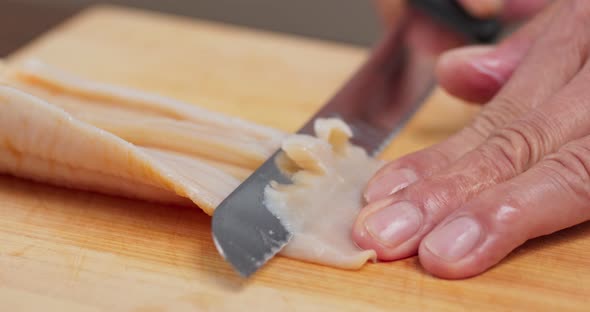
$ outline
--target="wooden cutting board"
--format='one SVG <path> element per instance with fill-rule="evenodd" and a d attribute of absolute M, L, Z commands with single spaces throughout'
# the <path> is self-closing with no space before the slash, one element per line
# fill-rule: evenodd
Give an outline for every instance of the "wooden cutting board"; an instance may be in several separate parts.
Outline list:
<path fill-rule="evenodd" d="M 506 310 L 590 310 L 590 224 L 584 224 L 556 234 L 529 242 L 487 273 L 471 279 L 459 281 L 440 280 L 425 273 L 415 258 L 389 263 L 369 264 L 358 272 L 338 270 L 278 257 L 248 281 L 240 279 L 216 252 L 210 237 L 210 218 L 196 208 L 188 209 L 147 203 L 58 188 L 9 177 L 0 177 L 0 311 L 277 311 L 464 310 L 469 311 Z M 198 104 L 211 109 L 290 131 L 294 130 L 337 89 L 366 56 L 366 51 L 360 48 L 114 7 L 97 7 L 83 13 L 34 42 L 11 57 L 11 63 L 31 56 L 91 79 L 147 90 Z M 390 158 L 439 141 L 463 125 L 476 110 L 438 92 L 386 153 Z"/>

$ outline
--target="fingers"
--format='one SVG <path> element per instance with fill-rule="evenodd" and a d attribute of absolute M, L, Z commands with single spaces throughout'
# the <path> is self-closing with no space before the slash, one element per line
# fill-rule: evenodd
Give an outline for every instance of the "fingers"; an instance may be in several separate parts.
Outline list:
<path fill-rule="evenodd" d="M 465 128 L 450 138 L 443 142 L 428 148 L 405 156 L 386 165 L 376 173 L 374 177 L 368 183 L 364 193 L 364 197 L 367 202 L 371 203 L 391 195 L 399 191 L 420 179 L 427 177 L 444 168 L 481 143 L 485 138 L 471 128 Z"/>
<path fill-rule="evenodd" d="M 566 69 L 568 60 L 547 61 L 552 58 L 559 58 L 554 48 L 547 51 L 546 47 L 541 46 L 540 55 L 536 55 L 524 65 L 525 69 L 514 79 L 517 86 L 509 88 L 499 98 L 488 105 L 482 114 L 477 117 L 471 125 L 444 142 L 428 149 L 409 155 L 391 163 L 378 172 L 368 185 L 365 192 L 365 198 L 369 203 L 383 198 L 396 192 L 421 178 L 429 176 L 453 162 L 478 145 L 496 128 L 506 124 L 515 119 L 548 96 L 567 81 L 575 72 L 572 66 Z M 526 27 L 493 52 L 499 55 L 515 55 L 510 62 L 509 57 L 491 58 L 506 60 L 505 75 L 509 75 L 524 56 L 537 37 L 530 35 L 540 33 L 543 25 L 548 23 L 550 15 L 545 14 Z M 471 77 L 468 71 L 456 71 L 452 74 L 448 73 L 449 79 L 441 79 L 441 84 L 454 80 L 458 82 L 465 81 L 464 85 L 469 85 L 469 82 L 478 83 L 475 76 L 480 75 L 481 70 L 473 71 Z M 533 79 L 529 77 L 542 77 L 544 72 L 552 70 L 560 72 L 562 76 L 556 75 L 544 90 L 535 90 L 540 83 L 538 79 Z M 484 86 L 492 85 L 483 81 L 499 81 L 495 88 L 499 88 L 501 80 L 508 79 L 503 77 L 497 78 L 484 76 L 479 83 Z M 496 69 L 503 67 L 502 65 L 494 65 Z M 537 65 L 545 61 L 548 65 Z M 464 80 L 458 80 L 463 76 L 468 77 Z"/>
<path fill-rule="evenodd" d="M 393 260 L 409 256 L 415 253 L 422 239 L 448 215 L 476 196 L 484 190 L 523 173 L 548 154 L 554 151 L 567 142 L 580 138 L 590 132 L 590 93 L 587 89 L 587 83 L 590 79 L 590 62 L 582 71 L 561 91 L 535 110 L 515 121 L 494 131 L 486 141 L 464 155 L 445 168 L 409 186 L 402 191 L 370 204 L 358 215 L 353 231 L 353 237 L 360 247 L 376 250 L 379 259 Z"/>
<path fill-rule="evenodd" d="M 573 78 L 586 60 L 588 45 L 587 35 L 589 31 L 587 13 L 588 7 L 572 10 L 571 5 L 577 1 L 555 2 L 533 25 L 544 25 L 539 33 L 543 32 L 533 42 L 522 60 L 507 82 L 477 118 L 473 126 L 479 128 L 498 128 L 543 103 Z"/>
<path fill-rule="evenodd" d="M 440 85 L 449 93 L 466 101 L 476 103 L 484 103 L 490 100 L 506 82 L 528 49 L 528 46 L 521 45 L 518 49 L 507 49 L 500 51 L 491 46 L 472 46 L 451 50 L 441 55 L 437 64 L 436 73 Z"/>
<path fill-rule="evenodd" d="M 415 254 L 422 239 L 446 216 L 485 189 L 493 185 L 505 176 L 511 175 L 512 171 L 496 165 L 496 161 L 492 155 L 482 155 L 478 152 L 473 151 L 460 158 L 449 166 L 429 177 L 423 179 L 392 195 L 371 203 L 360 212 L 353 227 L 353 239 L 362 248 L 375 250 L 379 259 L 384 260 L 394 260 L 410 256 Z"/>
<path fill-rule="evenodd" d="M 419 253 L 422 266 L 434 275 L 446 278 L 463 278 L 479 274 L 497 263 L 515 248 L 529 239 L 548 234 L 590 220 L 590 136 L 564 146 L 559 152 L 548 157 L 530 170 L 511 180 L 488 190 L 449 216 L 429 234 L 421 243 Z"/>
<path fill-rule="evenodd" d="M 464 50 L 463 57 L 443 57 L 439 65 L 438 74 L 441 85 L 453 94 L 475 101 L 486 100 L 494 95 L 510 76 L 527 51 L 546 19 L 541 19 L 525 27 L 496 49 L 476 48 Z M 479 126 L 479 124 L 488 123 L 488 118 L 494 123 L 500 124 L 502 121 L 494 121 L 492 117 L 486 117 L 485 122 L 474 122 L 475 126 L 467 128 L 443 143 L 433 147 L 405 157 L 384 167 L 369 183 L 365 192 L 365 199 L 370 202 L 383 198 L 403 188 L 421 178 L 429 175 L 446 166 L 483 141 L 490 130 L 491 126 Z M 465 56 L 470 55 L 484 55 L 489 55 L 489 58 L 482 58 L 479 62 L 470 63 Z M 382 0 L 381 5 L 391 5 L 392 1 Z M 428 36 L 422 35 L 416 37 L 432 39 Z M 502 114 L 496 114 L 507 120 L 509 118 Z M 434 27 L 423 27 L 430 29 Z"/>
<path fill-rule="evenodd" d="M 590 133 L 590 93 L 587 89 L 587 83 L 590 79 L 590 61 L 580 71 L 579 66 L 590 52 L 590 47 L 581 43 L 562 48 L 562 52 L 575 66 L 557 61 L 541 69 L 551 68 L 552 78 L 541 84 L 556 94 L 549 94 L 546 89 L 536 90 L 520 76 L 524 73 L 530 77 L 541 77 L 544 71 L 532 71 L 532 65 L 548 56 L 533 53 L 523 62 L 524 70 L 519 69 L 507 87 L 501 92 L 515 91 L 511 84 L 518 83 L 524 93 L 508 95 L 521 100 L 513 103 L 520 106 L 507 111 L 514 115 L 501 116 L 503 110 L 493 112 L 498 108 L 493 101 L 485 111 L 492 111 L 484 121 L 491 124 L 493 130 L 484 142 L 445 167 L 437 168 L 436 172 L 398 192 L 368 205 L 359 215 L 353 230 L 353 236 L 359 246 L 376 250 L 379 259 L 392 260 L 412 255 L 417 249 L 420 242 L 441 220 L 486 189 L 510 179 L 526 171 L 548 154 L 554 151 L 564 144 Z M 407 164 L 429 158 L 423 153 L 432 153 L 427 150 L 402 160 Z M 396 164 L 389 166 L 398 169 L 403 168 Z M 388 171 L 391 177 L 396 171 Z M 524 115 L 514 114 L 527 111 Z M 538 94 L 546 94 L 542 99 Z M 371 183 L 380 183 L 376 179 Z M 422 168 L 424 173 L 429 169 Z M 508 102 L 498 102 L 502 105 Z"/>
<path fill-rule="evenodd" d="M 385 167 L 370 184 L 366 194 L 371 203 L 361 211 L 354 225 L 353 238 L 360 247 L 375 250 L 380 259 L 393 260 L 412 255 L 420 248 L 420 259 L 426 269 L 439 276 L 450 278 L 460 278 L 480 273 L 496 263 L 517 246 L 530 238 L 549 233 L 590 219 L 590 177 L 590 92 L 587 87 L 590 76 L 590 43 L 590 6 L 580 0 L 557 2 L 525 31 L 491 51 L 478 51 L 487 57 L 512 43 L 524 46 L 505 83 L 472 124 L 453 138 L 432 148 L 403 158 Z M 378 192 L 372 193 L 376 186 L 388 183 L 393 180 L 397 187 L 389 185 Z M 461 146 L 460 140 L 465 133 L 469 134 L 466 145 Z"/>
<path fill-rule="evenodd" d="M 448 51 L 440 57 L 436 72 L 439 83 L 446 91 L 453 95 L 470 102 L 485 103 L 493 98 L 493 97 L 508 80 L 528 52 L 531 46 L 539 36 L 543 33 L 553 14 L 556 9 L 552 8 L 547 10 L 540 16 L 503 41 L 500 45 L 485 47 L 479 46 L 462 48 Z"/>

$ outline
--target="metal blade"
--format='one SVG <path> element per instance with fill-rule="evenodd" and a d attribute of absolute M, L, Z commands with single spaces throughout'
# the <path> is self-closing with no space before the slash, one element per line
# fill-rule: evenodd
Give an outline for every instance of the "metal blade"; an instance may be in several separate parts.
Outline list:
<path fill-rule="evenodd" d="M 400 22 L 400 26 L 389 34 L 385 39 L 373 52 L 368 60 L 342 89 L 315 115 L 306 124 L 298 133 L 312 134 L 314 119 L 336 116 L 346 121 L 354 131 L 353 143 L 362 146 L 371 154 L 376 154 L 390 141 L 397 132 L 414 113 L 434 86 L 433 70 L 435 57 L 431 54 L 411 46 L 410 38 L 406 37 L 406 22 Z M 274 215 L 269 212 L 264 205 L 264 188 L 272 181 L 289 184 L 289 179 L 281 174 L 275 163 L 277 152 L 247 179 L 215 209 L 212 224 L 213 237 L 218 251 L 244 277 L 251 275 L 284 247 L 292 236 Z"/>
<path fill-rule="evenodd" d="M 216 209 L 213 217 L 212 226 L 213 237 L 215 245 L 220 254 L 244 277 L 249 276 L 284 247 L 291 237 L 291 235 L 274 215 L 269 212 L 264 205 L 264 188 L 272 181 L 283 183 L 290 183 L 289 179 L 283 176 L 275 164 L 275 158 L 278 152 L 271 157 L 220 204 Z"/>

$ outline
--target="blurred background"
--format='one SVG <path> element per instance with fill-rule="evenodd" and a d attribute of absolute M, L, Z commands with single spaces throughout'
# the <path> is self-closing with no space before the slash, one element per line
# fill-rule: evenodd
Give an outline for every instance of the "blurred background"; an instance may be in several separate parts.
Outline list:
<path fill-rule="evenodd" d="M 86 7 L 96 4 L 113 4 L 141 8 L 209 20 L 323 39 L 365 46 L 370 45 L 379 35 L 379 21 L 375 15 L 372 0 L 119 0 L 107 1 L 85 0 L 0 0 L 0 57 L 5 56 L 56 24 Z"/>

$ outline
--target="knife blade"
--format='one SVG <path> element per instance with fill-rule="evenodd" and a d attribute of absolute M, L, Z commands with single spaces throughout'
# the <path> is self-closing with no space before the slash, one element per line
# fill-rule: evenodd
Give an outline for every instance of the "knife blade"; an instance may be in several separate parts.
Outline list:
<path fill-rule="evenodd" d="M 297 133 L 312 134 L 314 121 L 318 118 L 337 117 L 348 123 L 354 134 L 352 142 L 364 148 L 371 155 L 377 154 L 391 140 L 418 109 L 435 85 L 433 70 L 437 56 L 427 49 L 421 49 L 411 44 L 408 34 L 409 19 L 401 17 L 398 22 L 372 52 L 369 58 L 350 79 Z M 274 160 L 279 154 L 278 150 L 266 161 L 216 208 L 212 222 L 212 231 L 214 243 L 218 251 L 236 270 L 240 275 L 247 277 L 256 271 L 285 246 L 292 236 L 281 223 L 264 205 L 264 189 L 270 182 L 289 183 L 289 178 L 281 174 Z M 479 20 L 468 15 L 455 1 L 443 0 L 411 0 L 410 5 L 462 33 L 469 39 L 482 42 L 491 40 L 500 30 L 500 24 L 494 20 Z"/>

